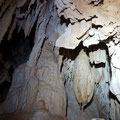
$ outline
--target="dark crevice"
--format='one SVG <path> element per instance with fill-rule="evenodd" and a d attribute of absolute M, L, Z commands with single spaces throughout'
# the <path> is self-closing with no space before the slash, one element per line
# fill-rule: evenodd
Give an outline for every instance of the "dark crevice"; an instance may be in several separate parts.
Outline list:
<path fill-rule="evenodd" d="M 89 46 L 88 51 L 89 52 L 93 52 L 99 49 L 103 50 L 107 50 L 107 47 L 105 43 L 103 42 L 98 43 L 100 44 L 94 45 Z"/>
<path fill-rule="evenodd" d="M 120 103 L 115 95 L 111 92 L 109 92 L 109 98 L 115 100 L 113 101 L 117 101 L 120 105 Z"/>
<path fill-rule="evenodd" d="M 44 0 L 40 0 L 40 3 L 44 3 Z"/>
<path fill-rule="evenodd" d="M 105 63 L 101 63 L 103 62 L 96 64 L 93 62 L 94 63 L 90 64 L 92 68 L 94 66 L 96 68 L 102 68 L 100 67 L 105 68 Z"/>
<path fill-rule="evenodd" d="M 63 55 L 65 57 L 63 59 L 67 58 L 72 60 L 76 60 L 75 59 L 78 55 L 81 50 L 81 49 L 85 49 L 82 44 L 82 43 L 81 41 L 80 45 L 73 50 L 72 49 L 60 48 L 59 53 L 59 55 Z"/>
<path fill-rule="evenodd" d="M 8 91 L 10 87 L 11 83 L 7 81 L 5 81 L 1 84 L 0 85 L 0 103 L 2 103 L 6 98 Z"/>
<path fill-rule="evenodd" d="M 68 26 L 70 22 L 70 19 L 65 19 L 63 15 L 60 17 L 60 24 L 62 25 L 63 23 L 67 24 L 65 25 Z"/>
<path fill-rule="evenodd" d="M 0 60 L 1 61 L 3 61 L 4 65 L 5 67 L 7 63 L 9 63 L 9 67 L 8 70 L 5 70 L 8 72 L 10 80 L 10 82 L 6 81 L 3 82 L 0 86 L 0 102 L 3 102 L 5 99 L 9 89 L 12 81 L 13 75 L 14 70 L 21 64 L 22 64 L 26 63 L 29 58 L 29 56 L 31 52 L 32 48 L 34 44 L 34 38 L 36 27 L 36 22 L 33 27 L 29 36 L 25 38 L 24 31 L 25 30 L 20 30 L 19 34 L 18 32 L 18 28 L 19 28 L 17 25 L 14 31 L 13 30 L 12 38 L 8 41 L 7 39 L 9 30 L 7 33 L 6 33 L 0 45 L 0 53 L 2 56 Z"/>
<path fill-rule="evenodd" d="M 29 7 L 30 0 L 27 0 L 24 5 L 22 8 L 21 6 L 20 13 L 25 13 L 28 9 L 28 5 Z"/>
<path fill-rule="evenodd" d="M 102 28 L 103 26 L 102 25 L 98 25 L 92 24 L 92 28 L 99 29 L 97 28 Z"/>
<path fill-rule="evenodd" d="M 35 3 L 30 6 L 30 14 L 32 14 L 32 11 L 36 9 L 37 5 L 35 0 Z"/>
<path fill-rule="evenodd" d="M 104 2 L 104 0 L 93 0 L 89 2 L 89 6 L 90 5 L 98 6 L 99 4 L 99 6 L 103 4 Z"/>

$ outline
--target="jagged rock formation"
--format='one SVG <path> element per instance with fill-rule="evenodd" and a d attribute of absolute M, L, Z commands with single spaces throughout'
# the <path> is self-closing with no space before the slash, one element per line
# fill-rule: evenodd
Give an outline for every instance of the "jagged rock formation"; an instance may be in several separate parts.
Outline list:
<path fill-rule="evenodd" d="M 58 12 L 59 16 L 63 16 L 62 15 L 67 19 L 70 19 L 70 24 L 67 28 L 65 33 L 57 40 L 56 45 L 56 46 L 68 48 L 73 49 L 78 46 L 78 44 L 82 41 L 83 41 L 83 45 L 88 47 L 91 45 L 99 44 L 99 42 L 108 40 L 108 38 L 112 37 L 114 40 L 114 44 L 113 42 L 115 49 L 115 54 L 116 56 L 118 55 L 119 56 L 117 48 L 119 48 L 116 46 L 119 46 L 119 28 L 120 24 L 119 23 L 119 18 L 120 20 L 118 13 L 119 15 L 119 6 L 120 2 L 117 0 L 116 1 L 112 0 L 106 1 L 108 0 L 99 0 L 93 1 L 95 0 L 88 1 L 90 0 L 80 1 L 69 0 L 65 1 L 66 0 L 60 1 L 56 0 L 56 2 L 55 2 L 58 8 Z M 116 95 L 119 100 L 119 94 L 117 90 L 116 90 L 112 88 L 116 88 L 119 89 L 118 85 L 116 85 L 115 81 L 119 79 L 113 80 L 114 78 L 113 76 L 112 79 L 110 86 L 111 86 L 110 89 L 112 93 Z M 111 53 L 111 51 L 109 51 L 112 56 L 111 55 L 111 60 L 115 59 L 113 64 L 117 63 L 115 61 L 118 60 L 119 62 L 119 57 L 117 57 L 114 58 L 114 54 Z M 112 49 L 111 43 L 106 44 L 109 46 L 108 50 L 111 49 Z M 62 41 L 66 41 L 66 45 L 64 46 Z M 73 33 L 75 32 L 70 33 L 71 31 L 75 31 L 73 30 L 76 30 L 76 34 Z M 64 37 L 68 35 L 69 36 L 71 35 L 70 40 L 68 36 L 67 38 Z M 116 72 L 120 70 L 114 70 L 116 75 L 118 73 Z M 73 27 L 75 26 L 79 27 L 76 29 Z M 116 66 L 112 67 L 110 67 L 114 69 L 115 67 Z M 84 24 L 84 28 L 83 25 L 80 24 Z"/>
<path fill-rule="evenodd" d="M 77 120 L 81 119 L 86 120 L 97 118 L 116 120 L 120 119 L 119 113 L 120 105 L 120 79 L 119 75 L 120 71 L 120 59 L 119 55 L 120 45 L 119 41 L 120 37 L 120 22 L 119 12 L 120 0 L 42 0 L 0 0 L 0 41 L 2 48 L 0 48 L 0 54 L 4 54 L 2 58 L 0 56 L 0 82 L 1 86 L 5 81 L 10 82 L 11 86 L 7 95 L 7 97 L 4 97 L 4 102 L 0 104 L 0 119 L 19 119 L 24 120 L 31 119 L 29 120 L 50 119 L 61 120 L 65 119 L 72 120 Z M 17 41 L 16 35 L 21 36 L 22 34 L 21 41 L 28 47 L 25 49 L 25 45 L 19 45 L 24 47 L 17 47 L 13 49 L 14 45 L 8 49 L 8 40 L 12 44 L 17 44 L 10 41 Z M 5 49 L 12 55 L 6 58 L 5 57 L 6 54 Z M 19 34 L 22 30 L 25 33 Z M 12 57 L 16 56 L 20 56 L 13 59 Z M 8 50 L 12 49 L 11 53 Z M 11 73 L 11 68 L 13 69 Z"/>

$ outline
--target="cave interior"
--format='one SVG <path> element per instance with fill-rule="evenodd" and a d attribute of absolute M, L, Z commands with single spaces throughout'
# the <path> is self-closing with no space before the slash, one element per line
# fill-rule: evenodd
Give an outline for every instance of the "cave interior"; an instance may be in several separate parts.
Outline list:
<path fill-rule="evenodd" d="M 45 0 L 1 0 L 0 3 L 0 120 L 120 120 L 120 46 L 120 8 L 119 10 L 120 0 Z"/>

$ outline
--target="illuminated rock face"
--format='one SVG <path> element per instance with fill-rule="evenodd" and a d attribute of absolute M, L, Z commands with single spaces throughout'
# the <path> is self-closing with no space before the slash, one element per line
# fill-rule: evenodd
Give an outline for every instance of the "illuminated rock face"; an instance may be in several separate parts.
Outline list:
<path fill-rule="evenodd" d="M 110 84 L 110 89 L 113 94 L 120 100 L 119 93 L 120 95 L 119 86 L 119 79 L 120 79 L 118 75 L 119 71 L 119 37 L 120 33 L 119 29 L 120 25 L 119 20 L 120 20 L 119 13 L 120 10 L 119 9 L 120 1 L 116 0 L 117 1 L 111 0 L 95 0 L 97 1 L 91 0 L 84 0 L 86 1 L 78 0 L 80 1 L 74 0 L 70 0 L 64 1 L 66 0 L 60 1 L 56 0 L 55 2 L 56 6 L 57 4 L 58 10 L 57 9 L 59 16 L 63 16 L 67 19 L 70 19 L 70 24 L 67 28 L 64 34 L 57 39 L 56 46 L 63 47 L 71 49 L 73 49 L 78 46 L 81 41 L 83 41 L 83 45 L 87 47 L 91 46 L 92 45 L 96 45 L 100 43 L 101 42 L 107 42 L 109 54 L 110 54 L 111 62 L 111 70 L 113 71 L 112 78 Z M 102 56 L 100 57 L 104 59 L 101 61 L 105 62 L 106 61 L 104 56 L 105 54 L 106 53 L 102 52 L 103 58 Z M 72 32 L 70 33 L 71 30 L 74 31 L 76 30 L 77 35 Z M 95 56 L 95 63 L 97 63 L 97 56 Z M 90 59 L 92 60 L 93 55 L 89 55 L 92 57 Z M 75 24 L 78 27 L 74 28 Z M 67 35 L 71 37 L 66 37 Z M 108 38 L 110 38 L 111 36 L 112 40 Z M 70 39 L 70 38 L 74 38 L 75 39 Z M 65 40 L 65 44 L 61 44 L 64 43 Z M 111 41 L 113 42 L 111 45 Z M 96 50 L 95 54 L 97 52 Z"/>
<path fill-rule="evenodd" d="M 120 69 L 120 29 L 120 8 L 119 10 L 120 0 L 46 0 L 1 0 L 0 5 L 1 9 L 0 14 L 0 38 L 1 46 L 6 40 L 12 41 L 14 33 L 17 27 L 17 32 L 23 30 L 25 39 L 33 33 L 33 47 L 28 59 L 24 64 L 18 66 L 14 71 L 12 77 L 12 83 L 6 99 L 3 104 L 0 104 L 0 113 L 13 112 L 18 112 L 18 114 L 7 115 L 8 117 L 13 115 L 17 119 L 21 114 L 21 119 L 30 119 L 31 114 L 35 120 L 41 117 L 41 119 L 66 119 L 66 117 L 70 120 L 80 120 L 78 119 L 88 120 L 97 117 L 115 120 L 119 120 L 119 113 L 120 105 L 118 101 L 120 101 L 120 75 L 119 77 Z M 0 85 L 5 81 L 9 81 L 9 67 L 6 68 L 7 62 L 4 60 L 0 72 Z M 7 114 L 2 114 L 3 118 Z M 3 75 L 8 76 L 4 79 Z M 80 110 L 81 106 L 84 111 Z M 34 27 L 34 35 L 32 30 Z M 25 114 L 30 113 L 30 116 Z M 7 61 L 11 65 L 10 61 Z"/>
<path fill-rule="evenodd" d="M 104 105 L 100 105 L 103 106 L 106 104 L 114 104 L 110 102 L 111 96 L 109 95 L 111 91 L 115 96 L 116 96 L 118 100 L 120 100 L 119 79 L 120 79 L 119 74 L 119 37 L 120 33 L 119 28 L 120 25 L 119 20 L 120 20 L 119 13 L 119 9 L 120 1 L 116 0 L 117 1 L 111 0 L 95 0 L 97 1 L 91 0 L 83 0 L 85 1 L 79 0 L 80 1 L 74 0 L 60 1 L 56 0 L 55 3 L 57 6 L 58 15 L 60 16 L 64 16 L 65 18 L 70 20 L 70 23 L 63 34 L 58 38 L 56 42 L 56 46 L 71 49 L 75 49 L 79 44 L 82 40 L 83 45 L 89 49 L 92 45 L 97 45 L 98 49 L 91 52 L 89 52 L 89 56 L 88 58 L 90 63 L 93 64 L 98 64 L 105 63 L 105 67 L 108 60 L 106 57 L 106 51 L 104 50 L 99 50 L 99 43 L 104 42 L 107 46 L 108 51 L 107 56 L 109 57 L 110 67 L 108 63 L 108 65 L 107 69 L 105 73 L 103 72 L 102 68 L 92 68 L 94 78 L 92 82 L 89 81 L 90 83 L 99 83 L 98 88 L 94 90 L 96 91 L 102 92 L 100 93 L 107 97 L 105 98 L 107 102 L 108 103 L 103 102 L 106 101 L 102 97 L 102 95 L 98 95 L 99 93 L 97 92 L 97 98 L 95 97 L 96 99 L 100 97 L 101 101 L 98 102 Z M 80 60 L 77 66 L 75 61 L 75 65 L 74 70 L 78 72 L 77 76 L 75 73 L 76 78 L 74 80 L 76 84 L 74 87 L 77 100 L 81 103 L 83 102 L 84 104 L 84 100 L 82 97 L 82 93 L 86 91 L 89 87 L 88 86 L 85 90 L 84 88 L 85 80 L 86 82 L 85 78 L 83 83 L 80 77 L 76 77 L 79 76 L 86 68 L 80 72 L 77 68 L 81 68 L 83 64 L 79 64 Z M 112 119 L 118 119 L 117 117 L 111 114 L 110 114 Z M 104 90 L 106 89 L 101 86 L 106 86 L 107 89 L 106 93 L 101 91 L 106 91 Z M 107 83 L 111 85 L 110 86 L 104 85 L 107 84 L 103 81 L 107 81 Z M 76 81 L 82 82 L 81 84 L 76 83 Z M 108 114 L 109 108 L 106 109 L 107 113 L 105 114 Z M 113 114 L 118 113 L 115 109 Z M 70 37 L 66 37 L 67 35 L 68 33 Z M 74 34 L 75 29 L 77 34 Z M 76 29 L 73 27 L 77 25 Z M 80 86 L 81 90 L 79 92 L 79 88 Z M 88 95 L 88 92 L 85 94 L 84 95 Z M 103 82 L 99 81 L 102 79 Z M 87 69 L 86 71 L 86 76 L 87 74 Z M 73 39 L 69 39 L 71 38 L 75 38 Z M 95 79 L 96 82 L 94 82 Z M 111 107 L 111 110 L 113 111 Z M 83 27 L 82 25 L 83 22 Z M 73 32 L 70 31 L 72 30 Z M 64 43 L 65 40 L 65 45 Z M 111 75 L 111 80 L 110 78 Z M 78 98 L 79 95 L 79 100 Z"/>
<path fill-rule="evenodd" d="M 118 0 L 95 0 L 78 0 L 65 0 L 61 1 L 57 0 L 55 2 L 58 8 L 58 12 L 59 16 L 63 16 L 62 15 L 67 19 L 70 19 L 70 23 L 72 23 L 71 28 L 75 29 L 74 28 L 75 25 L 78 24 L 77 27 L 79 26 L 79 32 L 77 28 L 76 32 L 77 30 L 78 34 L 76 35 L 74 34 L 75 39 L 78 39 L 75 41 L 74 41 L 71 39 L 67 38 L 66 41 L 68 41 L 66 47 L 66 49 L 68 45 L 69 48 L 69 43 L 73 43 L 72 44 L 74 47 L 71 47 L 71 49 L 75 49 L 73 48 L 79 45 L 76 43 L 83 41 L 83 45 L 89 47 L 90 45 L 97 44 L 101 41 L 103 41 L 112 36 L 113 36 L 117 39 L 114 41 L 118 42 L 119 40 L 119 30 L 120 22 L 119 24 L 120 18 L 118 14 L 119 14 L 119 9 L 120 1 Z M 62 47 L 62 46 L 59 42 L 61 43 L 63 39 L 60 41 L 59 38 L 56 45 Z M 84 25 L 81 24 L 83 23 Z M 66 31 L 67 33 L 67 30 Z"/>
<path fill-rule="evenodd" d="M 79 26 L 80 31 L 77 28 L 76 32 L 77 31 L 75 35 L 73 31 L 69 36 L 73 36 L 74 34 L 74 42 L 73 39 L 69 39 L 69 37 L 65 37 L 65 35 L 69 31 L 69 25 L 65 33 L 59 38 L 58 39 L 56 43 L 56 46 L 68 48 L 73 49 L 78 46 L 78 42 L 79 44 L 82 40 L 83 41 L 83 45 L 89 47 L 90 45 L 94 45 L 97 44 L 102 41 L 106 41 L 109 37 L 113 37 L 114 41 L 114 51 L 116 55 L 115 56 L 117 57 L 114 57 L 114 54 L 109 53 L 112 55 L 111 58 L 112 64 L 116 64 L 117 62 L 117 67 L 118 65 L 120 63 L 115 61 L 119 61 L 119 57 L 118 48 L 120 46 L 115 44 L 119 43 L 119 33 L 120 35 L 119 28 L 120 25 L 119 20 L 120 20 L 119 13 L 119 8 L 120 2 L 119 0 L 113 1 L 115 0 L 95 0 L 97 1 L 91 0 L 87 0 L 83 1 L 81 0 L 79 1 L 75 0 L 70 0 L 64 1 L 66 0 L 60 1 L 56 0 L 56 2 L 55 2 L 58 8 L 58 12 L 59 16 L 63 16 L 62 15 L 67 19 L 70 19 L 70 22 L 75 24 L 73 25 L 71 25 L 71 29 L 75 29 Z M 120 99 L 119 96 L 120 93 L 118 89 L 119 89 L 119 85 L 116 84 L 119 79 L 119 77 L 118 77 L 114 79 L 114 75 L 112 75 L 111 87 L 110 88 L 111 92 L 116 95 L 118 99 Z M 112 65 L 113 66 L 112 69 L 116 68 L 115 69 L 113 73 L 118 75 L 119 68 Z M 64 45 L 60 43 L 62 43 L 62 41 L 66 41 Z M 111 49 L 111 47 L 113 46 L 109 45 L 109 49 Z M 77 24 L 78 24 L 76 28 L 73 27 Z M 81 25 L 83 22 L 83 26 Z M 110 39 L 109 42 L 111 41 Z M 63 37 L 64 35 L 64 39 Z"/>

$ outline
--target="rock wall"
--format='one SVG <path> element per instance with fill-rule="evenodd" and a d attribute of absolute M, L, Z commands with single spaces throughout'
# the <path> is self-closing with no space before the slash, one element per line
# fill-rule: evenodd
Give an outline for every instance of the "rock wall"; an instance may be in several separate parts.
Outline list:
<path fill-rule="evenodd" d="M 12 22 L 16 19 L 16 24 L 18 24 L 19 28 L 18 30 L 22 28 L 24 29 L 25 37 L 29 35 L 32 27 L 36 23 L 35 37 L 34 41 L 34 45 L 28 61 L 25 63 L 19 66 L 16 69 L 13 75 L 12 84 L 6 99 L 2 105 L 0 113 L 11 113 L 12 114 L 7 116 L 12 116 L 13 111 L 14 112 L 18 112 L 18 116 L 14 115 L 16 120 L 19 116 L 19 113 L 23 113 L 23 118 L 20 119 L 29 119 L 27 118 L 34 119 L 40 119 L 39 116 L 43 119 L 64 119 L 66 114 L 66 97 L 64 87 L 64 82 L 61 76 L 59 69 L 57 55 L 58 57 L 58 51 L 54 46 L 56 38 L 62 33 L 62 30 L 58 30 L 63 28 L 61 27 L 63 26 L 58 27 L 56 26 L 60 24 L 60 19 L 58 19 L 57 15 L 56 8 L 54 5 L 54 1 L 49 2 L 45 1 L 36 1 L 32 0 L 34 1 L 26 1 L 22 2 L 18 5 L 23 4 L 23 6 L 21 6 L 17 7 L 21 9 L 16 9 L 15 13 L 15 17 Z M 27 117 L 24 117 L 24 113 L 26 114 L 30 113 L 31 115 Z M 25 10 L 23 12 L 21 15 L 21 10 Z M 25 22 L 22 18 L 26 18 Z M 24 8 L 27 7 L 27 10 Z M 4 114 L 3 115 L 2 117 L 4 118 Z M 31 12 L 32 10 L 32 14 L 30 14 Z M 32 117 L 30 118 L 30 116 L 34 116 Z M 51 31 L 51 33 L 48 32 Z M 16 6 L 17 2 L 15 5 Z M 36 7 L 34 6 L 37 5 Z"/>
<path fill-rule="evenodd" d="M 32 112 L 40 109 L 40 102 L 43 101 L 45 102 L 46 109 L 50 112 L 55 115 L 65 116 L 66 102 L 66 98 L 64 88 L 64 83 L 61 77 L 58 69 L 57 60 L 54 53 L 52 51 L 52 46 L 49 45 L 51 44 L 45 43 L 44 47 L 43 47 L 41 56 L 38 61 L 37 65 L 33 68 L 29 68 L 26 64 L 22 65 L 15 70 L 17 71 L 14 72 L 12 85 L 9 91 L 8 97 L 7 98 L 4 104 L 5 104 L 4 112 L 14 112 L 16 111 L 21 112 Z"/>
<path fill-rule="evenodd" d="M 0 32 L 0 38 L 1 46 L 3 41 L 12 41 L 14 35 L 14 31 L 17 27 L 17 35 L 22 29 L 24 32 L 24 37 L 26 38 L 32 34 L 32 28 L 34 31 L 33 40 L 33 47 L 28 60 L 24 63 L 18 66 L 15 70 L 12 77 L 12 83 L 5 101 L 0 106 L 0 113 L 2 113 L 0 119 L 18 119 L 21 115 L 21 119 L 57 119 L 80 120 L 78 119 L 88 120 L 94 118 L 99 118 L 115 120 L 119 120 L 120 99 L 119 80 L 119 65 L 119 32 L 120 22 L 119 11 L 120 1 L 118 0 L 72 0 L 22 0 L 2 0 L 0 3 Z M 7 64 L 4 60 L 0 73 L 0 84 L 7 80 L 2 77 L 5 72 L 9 82 L 9 67 L 5 68 Z"/>

